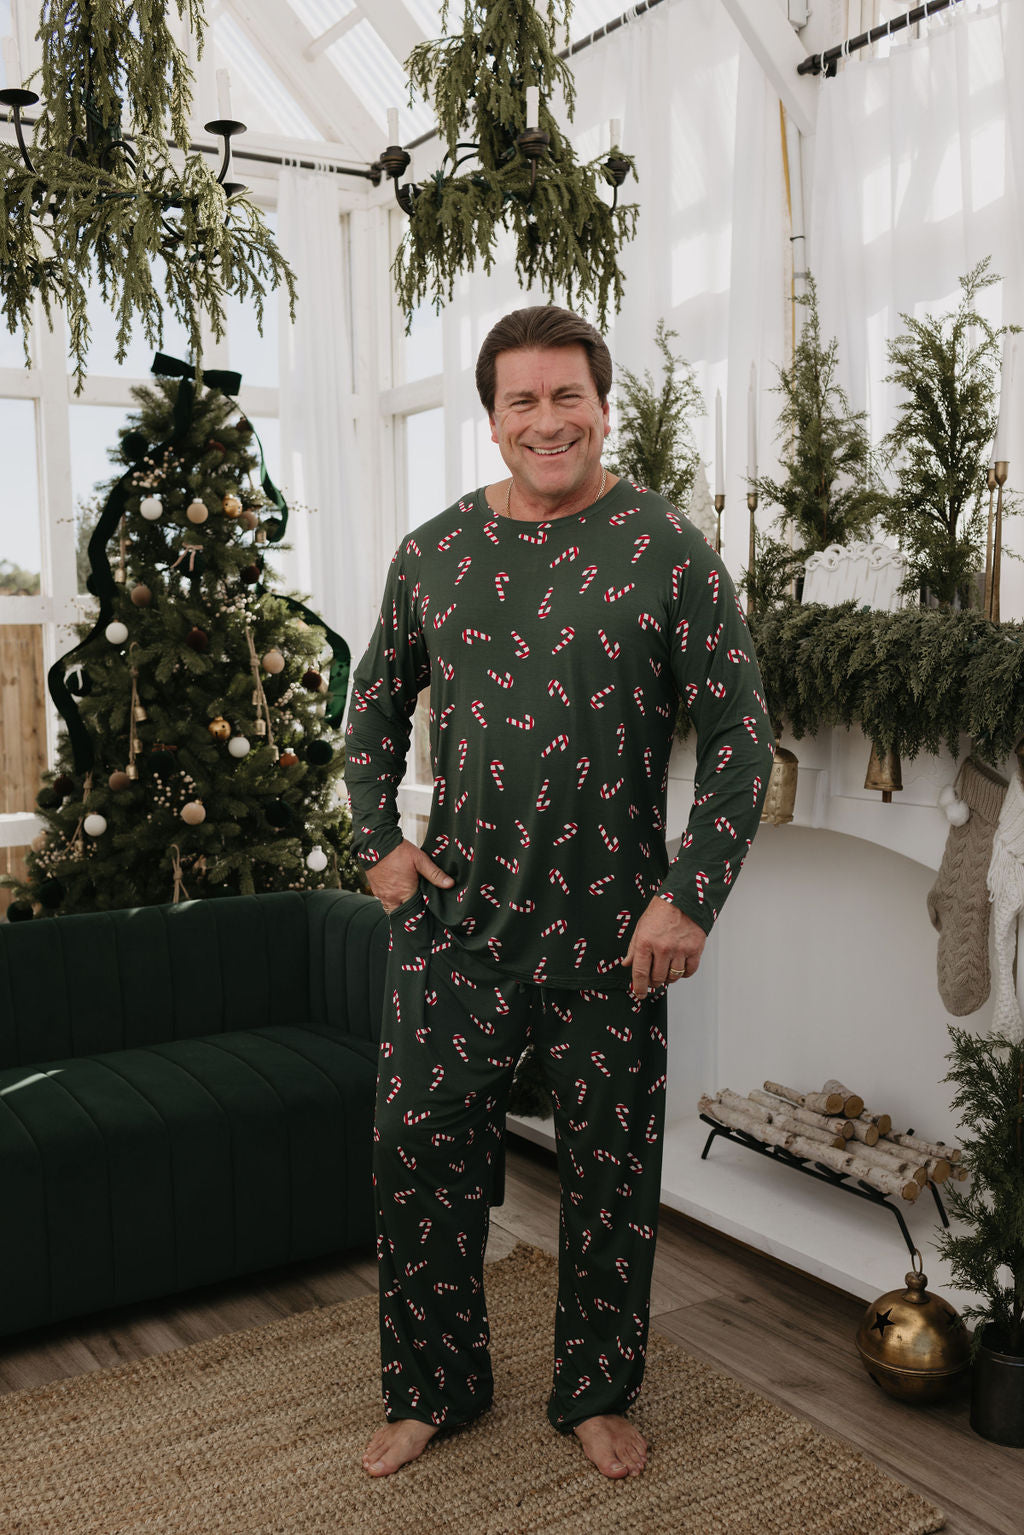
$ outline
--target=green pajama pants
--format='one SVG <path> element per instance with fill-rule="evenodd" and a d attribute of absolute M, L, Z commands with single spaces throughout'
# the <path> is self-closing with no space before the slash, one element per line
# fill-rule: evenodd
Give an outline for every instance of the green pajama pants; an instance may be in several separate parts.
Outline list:
<path fill-rule="evenodd" d="M 561 1189 L 559 1287 L 555 1319 L 554 1381 L 547 1412 L 552 1425 L 564 1432 L 595 1414 L 622 1413 L 641 1391 L 660 1190 L 666 1067 L 665 992 L 640 1001 L 625 991 L 565 990 L 516 981 L 465 957 L 418 895 L 393 912 L 374 1135 L 374 1179 L 377 1197 L 382 1377 L 386 1416 L 452 1427 L 471 1419 L 489 1407 L 493 1392 L 483 1274 L 490 1194 L 503 1136 L 505 1107 L 514 1067 L 527 1040 L 532 1041 L 552 1092 Z"/>

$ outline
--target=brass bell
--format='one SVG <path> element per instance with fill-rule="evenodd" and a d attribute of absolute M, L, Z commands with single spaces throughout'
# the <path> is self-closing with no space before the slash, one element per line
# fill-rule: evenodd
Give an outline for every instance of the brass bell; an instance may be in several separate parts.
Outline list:
<path fill-rule="evenodd" d="M 965 1375 L 970 1363 L 970 1338 L 961 1316 L 947 1301 L 926 1291 L 927 1278 L 918 1266 L 921 1255 L 915 1251 L 915 1268 L 906 1275 L 906 1289 L 888 1292 L 869 1306 L 855 1336 L 857 1349 L 870 1376 L 888 1395 L 906 1403 L 919 1404 L 934 1402 L 951 1393 Z"/>
<path fill-rule="evenodd" d="M 865 789 L 882 792 L 883 803 L 891 803 L 893 792 L 902 790 L 901 762 L 898 753 L 891 748 L 885 752 L 884 756 L 880 756 L 876 746 L 873 742 L 864 785 Z"/>
<path fill-rule="evenodd" d="M 144 706 L 136 702 L 132 712 L 132 717 L 135 722 L 144 722 L 148 720 L 148 714 Z"/>
<path fill-rule="evenodd" d="M 777 747 L 771 771 L 767 790 L 761 813 L 761 821 L 775 825 L 786 824 L 793 821 L 798 775 L 798 759 L 794 753 L 782 747 Z"/>

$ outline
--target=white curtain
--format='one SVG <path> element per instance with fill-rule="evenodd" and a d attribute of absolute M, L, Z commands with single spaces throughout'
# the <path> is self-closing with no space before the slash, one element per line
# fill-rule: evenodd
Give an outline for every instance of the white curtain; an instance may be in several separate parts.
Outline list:
<path fill-rule="evenodd" d="M 870 435 L 877 443 L 892 423 L 897 397 L 896 387 L 887 383 L 886 343 L 902 330 L 900 314 L 943 313 L 958 301 L 958 279 L 987 254 L 1005 281 L 985 292 L 982 309 L 991 323 L 1024 323 L 1024 271 L 1021 222 L 1024 215 L 1024 100 L 1019 89 L 1024 67 L 1024 9 L 1018 0 L 1003 0 L 999 5 L 962 6 L 929 20 L 922 38 L 893 47 L 888 57 L 852 59 L 834 79 L 822 81 L 814 159 L 809 260 L 818 282 L 823 335 L 838 337 L 841 378 L 856 407 L 868 410 Z M 1010 448 L 1010 483 L 1024 484 L 1024 388 L 1015 400 Z M 1024 613 L 1024 566 L 1010 560 L 1003 564 L 1003 617 Z M 1020 548 L 1024 535 L 1011 520 L 1008 535 Z"/>
<path fill-rule="evenodd" d="M 619 256 L 626 278 L 624 306 L 607 332 L 615 364 L 661 376 L 654 334 L 659 317 L 679 335 L 672 345 L 695 369 L 709 411 L 696 430 L 710 480 L 713 475 L 715 389 L 721 387 L 726 409 L 727 498 L 723 545 L 726 563 L 737 577 L 746 565 L 749 517 L 746 505 L 747 395 L 751 363 L 758 366 L 761 469 L 774 467 L 775 370 L 783 361 L 787 319 L 779 103 L 718 0 L 669 0 L 572 59 L 578 93 L 575 120 L 567 127 L 579 159 L 591 159 L 609 149 L 609 119 L 622 119 L 621 145 L 636 156 L 640 181 L 628 179 L 619 198 L 640 203 L 637 237 Z M 487 431 L 473 383 L 473 362 L 486 331 L 506 310 L 546 298 L 520 290 L 509 261 L 490 278 L 465 281 L 445 314 L 447 457 L 450 495 L 500 477 L 505 472 Z"/>
<path fill-rule="evenodd" d="M 276 476 L 291 507 L 287 538 L 294 546 L 293 555 L 282 562 L 284 579 L 312 598 L 311 604 L 347 641 L 356 659 L 374 622 L 376 593 L 370 590 L 365 577 L 376 557 L 372 528 L 359 515 L 353 425 L 352 366 L 348 316 L 348 277 L 336 175 L 284 168 L 279 181 L 278 234 L 281 249 L 294 269 L 299 291 L 295 324 L 281 327 L 280 392 L 281 462 Z"/>

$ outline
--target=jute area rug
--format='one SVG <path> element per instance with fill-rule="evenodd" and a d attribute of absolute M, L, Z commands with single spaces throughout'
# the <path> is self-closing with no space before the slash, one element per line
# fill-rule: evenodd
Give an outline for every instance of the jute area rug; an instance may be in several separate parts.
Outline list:
<path fill-rule="evenodd" d="M 656 1337 L 652 1339 L 646 1385 L 633 1416 L 651 1444 L 649 1467 L 641 1477 L 607 1482 L 586 1462 L 576 1441 L 553 1433 L 544 1414 L 551 1369 L 554 1263 L 539 1250 L 522 1245 L 486 1270 L 497 1390 L 495 1407 L 473 1426 L 434 1442 L 420 1460 L 388 1479 L 373 1480 L 360 1470 L 360 1451 L 380 1418 L 375 1298 L 338 1304 L 135 1363 L 0 1398 L 0 1530 L 3 1535 L 422 1535 L 636 1535 L 921 1535 L 942 1528 L 943 1515 L 857 1453 Z"/>

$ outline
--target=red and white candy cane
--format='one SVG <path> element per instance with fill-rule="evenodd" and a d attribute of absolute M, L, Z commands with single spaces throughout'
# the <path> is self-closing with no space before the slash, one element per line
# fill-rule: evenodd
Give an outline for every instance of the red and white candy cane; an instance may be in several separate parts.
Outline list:
<path fill-rule="evenodd" d="M 718 761 L 715 770 L 716 773 L 720 773 L 727 765 L 733 754 L 733 748 L 728 745 L 718 748 Z"/>
<path fill-rule="evenodd" d="M 752 689 L 753 696 L 766 716 L 768 712 L 765 701 L 756 689 Z"/>
<path fill-rule="evenodd" d="M 417 557 L 421 557 L 422 552 L 417 542 L 413 537 L 409 537 L 406 544 L 406 551 L 414 553 Z"/>
<path fill-rule="evenodd" d="M 578 759 L 576 765 L 577 775 L 577 791 L 581 788 L 589 772 L 591 764 L 591 759 L 585 755 Z"/>
<path fill-rule="evenodd" d="M 588 942 L 586 939 L 578 939 L 573 946 L 573 951 L 575 956 L 574 963 L 574 968 L 579 968 L 583 961 Z"/>
<path fill-rule="evenodd" d="M 599 629 L 598 632 L 600 641 L 605 652 L 612 660 L 617 659 L 621 652 L 621 645 L 619 641 L 611 642 L 603 629 Z"/>
<path fill-rule="evenodd" d="M 459 584 L 468 571 L 472 563 L 472 557 L 467 555 L 461 559 L 458 564 L 458 573 L 453 582 L 453 586 Z"/>
<path fill-rule="evenodd" d="M 748 715 L 743 717 L 742 723 L 754 742 L 758 743 L 757 722 L 752 716 Z"/>
<path fill-rule="evenodd" d="M 453 703 L 445 706 L 438 718 L 439 722 L 439 729 L 446 728 L 448 721 L 457 706 Z"/>
<path fill-rule="evenodd" d="M 456 1233 L 456 1244 L 461 1256 L 465 1258 L 468 1248 L 468 1238 L 467 1234 L 463 1232 Z"/>
<path fill-rule="evenodd" d="M 578 546 L 570 546 L 550 562 L 550 568 L 554 569 L 563 562 L 573 562 L 580 555 L 580 550 Z"/>
<path fill-rule="evenodd" d="M 409 1126 L 413 1126 L 430 1117 L 430 1110 L 425 1110 L 418 1112 L 407 1110 L 403 1115 L 403 1123 Z"/>
<path fill-rule="evenodd" d="M 606 1077 L 610 1078 L 612 1074 L 606 1065 L 606 1057 L 604 1053 L 599 1051 L 591 1051 L 590 1058 L 595 1067 Z"/>
<path fill-rule="evenodd" d="M 628 518 L 638 513 L 639 508 L 633 508 L 620 511 L 609 517 L 609 525 L 617 527 L 624 525 Z"/>
<path fill-rule="evenodd" d="M 703 904 L 706 890 L 710 882 L 708 874 L 703 871 L 697 871 L 695 875 L 695 884 L 699 903 Z"/>
<path fill-rule="evenodd" d="M 720 832 L 727 831 L 734 840 L 737 835 L 735 828 L 728 818 L 723 815 L 716 818 L 714 822 L 715 829 Z"/>
<path fill-rule="evenodd" d="M 554 867 L 549 870 L 548 878 L 551 884 L 556 885 L 562 890 L 565 895 L 570 894 L 570 888 L 560 870 Z"/>
<path fill-rule="evenodd" d="M 477 1015 L 470 1013 L 471 1020 L 486 1036 L 493 1036 L 495 1032 L 495 1025 L 488 1020 L 479 1018 Z"/>
<path fill-rule="evenodd" d="M 551 600 L 554 588 L 549 586 L 538 608 L 538 617 L 542 618 L 548 616 L 551 610 Z"/>
<path fill-rule="evenodd" d="M 541 752 L 541 757 L 546 758 L 551 755 L 556 751 L 565 751 L 570 744 L 568 735 L 563 733 L 556 736 Z"/>
<path fill-rule="evenodd" d="M 499 759 L 493 759 L 489 765 L 489 770 L 494 781 L 499 791 L 504 791 L 504 784 L 502 775 L 504 771 L 504 763 Z"/>
<path fill-rule="evenodd" d="M 720 579 L 719 572 L 714 569 L 708 574 L 707 583 L 712 588 L 712 598 L 714 605 L 719 601 Z"/>
<path fill-rule="evenodd" d="M 433 620 L 433 625 L 436 630 L 440 628 L 456 609 L 457 604 L 452 602 L 443 614 L 435 614 Z"/>
<path fill-rule="evenodd" d="M 591 1379 L 588 1375 L 579 1376 L 579 1383 L 575 1390 L 571 1393 L 573 1400 L 584 1394 L 591 1386 Z"/>
<path fill-rule="evenodd" d="M 427 1241 L 433 1224 L 431 1218 L 425 1217 L 420 1220 L 418 1224 L 421 1245 Z"/>
<path fill-rule="evenodd" d="M 454 666 L 447 662 L 442 658 L 438 656 L 437 661 L 438 668 L 446 681 L 451 681 L 454 676 L 455 672 Z"/>
<path fill-rule="evenodd" d="M 458 743 L 457 756 L 458 768 L 461 773 L 464 768 L 469 744 L 467 739 L 463 738 Z"/>
<path fill-rule="evenodd" d="M 518 632 L 513 629 L 510 632 L 516 647 L 514 652 L 517 659 L 524 659 L 528 657 L 530 653 L 530 648 L 528 644 Z"/>
<path fill-rule="evenodd" d="M 699 807 L 707 803 L 715 797 L 715 791 L 708 790 L 694 800 L 695 807 Z"/>
<path fill-rule="evenodd" d="M 416 957 L 413 961 L 403 963 L 401 967 L 403 972 L 421 972 L 426 970 L 426 959 L 421 955 Z"/>
<path fill-rule="evenodd" d="M 439 1064 L 435 1064 L 432 1068 L 431 1073 L 431 1081 L 427 1091 L 432 1092 L 439 1087 L 445 1076 L 445 1071 L 443 1066 Z"/>
<path fill-rule="evenodd" d="M 638 616 L 638 622 L 640 629 L 646 632 L 649 628 L 658 633 L 662 633 L 662 626 L 655 616 L 646 611 L 642 611 Z"/>
<path fill-rule="evenodd" d="M 492 636 L 475 628 L 468 627 L 462 631 L 462 639 L 466 644 L 471 645 L 478 641 L 487 642 L 491 640 Z"/>
<path fill-rule="evenodd" d="M 522 847 L 526 848 L 530 846 L 531 840 L 528 830 L 523 822 L 516 818 L 514 823 L 520 834 L 520 842 Z"/>
<path fill-rule="evenodd" d="M 648 1240 L 653 1240 L 655 1235 L 654 1228 L 646 1224 L 640 1224 L 630 1221 L 628 1224 L 629 1229 Z"/>
<path fill-rule="evenodd" d="M 625 779 L 621 777 L 613 783 L 602 783 L 600 790 L 600 797 L 605 800 L 609 800 L 615 796 L 624 783 Z"/>
<path fill-rule="evenodd" d="M 714 633 L 707 636 L 706 643 L 706 647 L 709 652 L 715 651 L 724 628 L 724 623 L 720 623 Z"/>
<path fill-rule="evenodd" d="M 556 654 L 563 649 L 571 642 L 575 635 L 575 629 L 570 626 L 564 626 L 560 632 L 560 639 L 552 648 L 552 654 Z"/>
<path fill-rule="evenodd" d="M 644 705 L 644 700 L 645 696 L 643 687 L 638 685 L 633 688 L 633 696 L 637 706 L 642 716 L 645 716 L 646 712 Z"/>
<path fill-rule="evenodd" d="M 726 696 L 726 689 L 723 683 L 706 678 L 707 687 L 714 697 L 721 699 Z"/>
<path fill-rule="evenodd" d="M 536 904 L 531 898 L 526 901 L 521 903 L 511 899 L 508 903 L 509 908 L 514 911 L 521 914 L 529 914 L 535 910 Z"/>
<path fill-rule="evenodd" d="M 405 1166 L 410 1170 L 415 1170 L 417 1165 L 417 1159 L 409 1155 L 403 1147 L 398 1147 L 399 1156 Z"/>
<path fill-rule="evenodd" d="M 762 787 L 762 780 L 759 775 L 754 777 L 752 788 L 753 792 L 752 797 L 752 803 L 756 808 Z"/>
<path fill-rule="evenodd" d="M 609 1151 L 602 1148 L 597 1148 L 594 1152 L 595 1159 L 601 1162 L 608 1163 L 617 1166 L 621 1166 L 621 1159 Z"/>
<path fill-rule="evenodd" d="M 470 705 L 470 711 L 475 720 L 485 729 L 487 726 L 487 722 L 484 716 L 484 706 L 482 700 L 473 700 Z"/>
<path fill-rule="evenodd" d="M 506 717 L 505 723 L 509 725 L 524 731 L 528 731 L 534 729 L 535 719 L 532 715 L 526 714 L 522 718 L 510 717 Z"/>
<path fill-rule="evenodd" d="M 589 565 L 582 573 L 582 583 L 579 589 L 579 595 L 584 595 L 596 576 L 597 572 L 597 565 Z"/>
<path fill-rule="evenodd" d="M 561 1060 L 570 1047 L 568 1042 L 562 1042 L 549 1048 L 549 1054 L 557 1060 Z"/>
<path fill-rule="evenodd" d="M 729 648 L 726 653 L 727 660 L 734 664 L 744 663 L 748 663 L 750 659 L 749 655 L 741 649 L 735 648 Z"/>
<path fill-rule="evenodd" d="M 531 534 L 525 531 L 520 532 L 519 536 L 520 540 L 526 542 L 539 546 L 543 545 L 547 540 L 550 527 L 550 524 L 544 523 L 538 525 L 538 529 L 536 534 Z"/>
<path fill-rule="evenodd" d="M 548 936 L 554 933 L 562 935 L 568 930 L 568 924 L 564 918 L 558 918 L 548 924 L 545 928 L 541 930 L 541 936 Z"/>
<path fill-rule="evenodd" d="M 588 1090 L 586 1081 L 581 1078 L 577 1078 L 574 1083 L 577 1093 L 577 1105 L 582 1106 Z"/>
<path fill-rule="evenodd" d="M 630 563 L 635 564 L 641 557 L 650 543 L 650 535 L 645 533 L 634 540 L 634 546 L 635 552 L 631 559 Z"/>
<path fill-rule="evenodd" d="M 469 790 L 463 790 L 454 803 L 454 810 L 457 814 L 463 808 L 469 798 Z"/>
<path fill-rule="evenodd" d="M 625 725 L 621 721 L 616 728 L 617 748 L 616 755 L 619 756 L 623 755 L 625 740 Z"/>
<path fill-rule="evenodd" d="M 520 870 L 520 866 L 518 858 L 507 859 L 502 853 L 495 855 L 495 861 L 514 875 L 518 874 Z"/>
<path fill-rule="evenodd" d="M 602 709 L 605 705 L 605 701 L 615 690 L 614 684 L 609 684 L 592 694 L 589 701 L 592 708 L 596 710 Z"/>
<path fill-rule="evenodd" d="M 514 679 L 511 673 L 507 671 L 501 674 L 491 668 L 487 668 L 487 673 L 488 677 L 495 681 L 498 686 L 506 690 L 512 687 Z"/>
<path fill-rule="evenodd" d="M 497 545 L 501 542 L 497 533 L 498 522 L 498 518 L 493 518 L 484 524 L 483 529 L 484 534 L 493 544 Z"/>
<path fill-rule="evenodd" d="M 610 603 L 616 602 L 636 588 L 636 582 L 631 582 L 620 588 L 615 588 L 609 587 L 604 594 L 604 601 Z"/>
<path fill-rule="evenodd" d="M 461 534 L 461 527 L 454 530 L 439 541 L 437 547 L 440 552 L 447 552 L 455 538 Z"/>
<path fill-rule="evenodd" d="M 498 600 L 504 602 L 506 595 L 505 588 L 511 578 L 507 572 L 499 572 L 495 574 L 494 581 Z"/>
<path fill-rule="evenodd" d="M 464 1063 L 468 1063 L 469 1059 L 468 1052 L 465 1050 L 466 1038 L 463 1034 L 454 1034 L 452 1037 L 452 1042 L 457 1054 Z"/>
<path fill-rule="evenodd" d="M 435 1197 L 445 1208 L 452 1209 L 452 1202 L 449 1196 L 447 1188 L 438 1187 L 435 1191 Z M 444 1341 L 444 1334 L 441 1339 Z"/>
<path fill-rule="evenodd" d="M 402 1078 L 398 1075 L 390 1077 L 389 1090 L 384 1102 L 389 1106 L 401 1089 L 402 1083 Z"/>
<path fill-rule="evenodd" d="M 683 527 L 680 519 L 674 511 L 668 510 L 665 515 L 670 524 L 673 526 L 677 533 L 683 534 Z"/>
<path fill-rule="evenodd" d="M 672 586 L 672 595 L 674 600 L 678 600 L 681 591 L 682 579 L 690 563 L 688 559 L 684 564 L 678 564 L 673 566 L 671 578 Z"/>
<path fill-rule="evenodd" d="M 549 697 L 553 697 L 557 696 L 565 706 L 570 707 L 570 699 L 562 684 L 557 679 L 553 679 L 549 682 L 547 690 Z"/>
<path fill-rule="evenodd" d="M 578 823 L 564 823 L 561 834 L 553 841 L 553 846 L 558 846 L 567 841 L 577 834 L 578 830 Z"/>
<path fill-rule="evenodd" d="M 492 937 L 487 939 L 487 946 L 492 958 L 496 963 L 500 962 L 502 945 L 499 939 Z"/>
<path fill-rule="evenodd" d="M 602 840 L 609 852 L 614 852 L 618 850 L 620 846 L 620 839 L 616 836 L 611 835 L 604 826 L 599 824 L 598 830 Z"/>
<path fill-rule="evenodd" d="M 535 967 L 531 977 L 534 983 L 540 985 L 544 983 L 547 979 L 546 966 L 546 956 L 542 956 Z M 511 1064 L 511 1057 L 508 1064 Z"/>
<path fill-rule="evenodd" d="M 480 886 L 480 897 L 498 909 L 501 909 L 501 902 L 495 898 L 495 887 L 489 883 L 485 883 Z"/>
<path fill-rule="evenodd" d="M 417 1272 L 428 1265 L 429 1260 L 425 1258 L 415 1263 L 410 1262 L 406 1264 L 404 1272 L 407 1277 L 411 1277 Z"/>
<path fill-rule="evenodd" d="M 435 802 L 439 807 L 443 805 L 445 801 L 446 791 L 446 781 L 443 775 L 437 775 L 434 780 Z"/>
<path fill-rule="evenodd" d="M 545 779 L 540 788 L 536 801 L 536 810 L 543 811 L 550 807 L 551 801 L 550 797 L 547 792 L 550 786 L 550 779 Z"/>
<path fill-rule="evenodd" d="M 627 930 L 632 925 L 633 917 L 631 911 L 627 909 L 623 909 L 616 913 L 616 920 L 618 925 L 616 931 L 616 935 L 617 939 L 621 939 Z"/>

